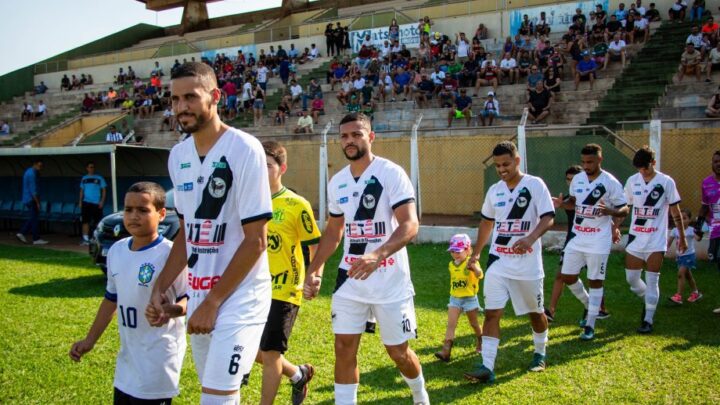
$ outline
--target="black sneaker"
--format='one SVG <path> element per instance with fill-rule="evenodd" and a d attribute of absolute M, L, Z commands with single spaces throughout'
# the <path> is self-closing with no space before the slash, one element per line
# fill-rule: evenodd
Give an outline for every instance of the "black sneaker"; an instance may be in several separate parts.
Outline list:
<path fill-rule="evenodd" d="M 368 322 L 370 321 L 366 322 L 365 333 L 371 334 L 375 334 L 376 332 L 376 323 L 374 322 Z"/>
<path fill-rule="evenodd" d="M 653 324 L 649 323 L 650 322 L 643 321 L 641 325 L 637 330 L 638 333 L 643 334 L 648 334 L 652 333 L 653 329 Z"/>
<path fill-rule="evenodd" d="M 292 405 L 298 405 L 302 404 L 305 399 L 307 395 L 309 382 L 311 381 L 314 375 L 314 368 L 311 364 L 299 365 L 302 376 L 298 382 L 292 384 Z"/>
<path fill-rule="evenodd" d="M 554 316 L 550 311 L 548 308 L 544 308 L 544 313 L 549 323 L 555 322 L 554 321 Z"/>
<path fill-rule="evenodd" d="M 610 313 L 601 310 L 600 312 L 599 310 L 598 316 L 595 318 L 598 319 L 603 320 L 608 318 L 612 315 Z"/>

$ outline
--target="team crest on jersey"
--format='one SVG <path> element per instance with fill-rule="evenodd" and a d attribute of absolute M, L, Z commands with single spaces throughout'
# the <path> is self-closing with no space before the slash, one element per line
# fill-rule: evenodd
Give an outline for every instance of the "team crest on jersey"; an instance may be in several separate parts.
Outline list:
<path fill-rule="evenodd" d="M 226 191 L 226 185 L 225 180 L 219 177 L 212 177 L 209 182 L 208 186 L 208 190 L 211 196 L 215 198 L 221 198 L 225 195 Z"/>
<path fill-rule="evenodd" d="M 601 190 L 597 188 L 595 189 L 594 189 L 592 193 L 592 197 L 597 198 L 599 198 L 601 195 Z"/>
<path fill-rule="evenodd" d="M 280 251 L 282 247 L 282 238 L 280 234 L 273 232 L 269 231 L 267 237 L 268 241 L 267 246 L 268 251 L 272 253 L 276 253 Z"/>
<path fill-rule="evenodd" d="M 313 222 L 308 212 L 304 210 L 303 210 L 301 214 L 301 221 L 304 229 L 307 233 L 311 234 L 313 231 L 314 227 Z"/>
<path fill-rule="evenodd" d="M 528 202 L 527 198 L 522 196 L 519 196 L 517 200 L 517 206 L 521 208 L 527 206 Z"/>
<path fill-rule="evenodd" d="M 152 279 L 153 275 L 155 271 L 155 267 L 150 263 L 145 263 L 140 266 L 138 275 L 138 279 L 142 286 L 146 286 Z"/>
<path fill-rule="evenodd" d="M 660 194 L 658 191 L 654 190 L 650 195 L 652 199 L 655 199 L 659 198 Z"/>
<path fill-rule="evenodd" d="M 122 228 L 121 224 L 117 224 L 113 229 L 113 233 L 115 237 L 118 237 L 122 229 Z"/>
<path fill-rule="evenodd" d="M 374 196 L 369 194 L 367 194 L 362 197 L 362 205 L 367 209 L 372 209 L 376 206 L 376 201 Z"/>

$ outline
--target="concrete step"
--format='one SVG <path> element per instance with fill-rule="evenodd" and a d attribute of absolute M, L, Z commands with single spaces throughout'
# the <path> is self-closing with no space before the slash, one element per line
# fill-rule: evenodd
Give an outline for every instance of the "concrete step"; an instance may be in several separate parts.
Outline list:
<path fill-rule="evenodd" d="M 652 117 L 658 119 L 675 119 L 698 118 L 705 118 L 705 113 L 706 105 L 700 106 L 676 107 L 661 107 L 652 109 Z"/>

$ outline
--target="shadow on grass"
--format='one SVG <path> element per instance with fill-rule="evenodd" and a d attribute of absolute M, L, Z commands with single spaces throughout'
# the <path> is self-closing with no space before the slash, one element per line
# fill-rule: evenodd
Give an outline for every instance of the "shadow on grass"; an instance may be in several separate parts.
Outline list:
<path fill-rule="evenodd" d="M 9 291 L 10 294 L 30 296 L 46 298 L 85 298 L 102 297 L 105 291 L 106 279 L 104 274 L 98 272 L 98 274 L 70 279 L 57 278 L 41 283 L 12 288 Z"/>

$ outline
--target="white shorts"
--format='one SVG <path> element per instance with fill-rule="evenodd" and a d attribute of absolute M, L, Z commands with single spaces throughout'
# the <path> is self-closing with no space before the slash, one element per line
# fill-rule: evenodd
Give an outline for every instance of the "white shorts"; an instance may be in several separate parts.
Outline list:
<path fill-rule="evenodd" d="M 665 252 L 640 252 L 630 249 L 626 249 L 626 253 L 639 259 L 646 263 L 647 263 L 651 255 L 655 253 L 659 253 L 663 254 Z"/>
<path fill-rule="evenodd" d="M 194 334 L 190 335 L 193 358 L 202 387 L 225 391 L 239 390 L 244 375 L 250 372 L 258 350 L 265 323 L 257 324 L 244 324 L 226 325 L 214 330 L 211 334 Z"/>
<path fill-rule="evenodd" d="M 508 278 L 498 274 L 492 270 L 492 265 L 485 274 L 483 289 L 485 308 L 487 310 L 504 309 L 509 298 L 512 302 L 513 309 L 516 315 L 522 315 L 533 312 L 538 313 L 544 313 L 543 300 L 543 278 L 532 280 L 521 280 Z"/>
<path fill-rule="evenodd" d="M 564 253 L 563 262 L 561 272 L 562 274 L 573 275 L 578 275 L 583 267 L 587 266 L 587 276 L 589 280 L 605 280 L 609 254 L 598 254 L 582 252 L 571 249 L 566 249 Z"/>
<path fill-rule="evenodd" d="M 371 316 L 375 317 L 380 330 L 380 334 L 383 344 L 391 346 L 400 344 L 417 337 L 417 326 L 413 296 L 398 302 L 386 304 L 371 304 L 357 301 L 333 295 L 331 307 L 333 334 L 362 334 L 365 330 L 366 323 Z"/>

